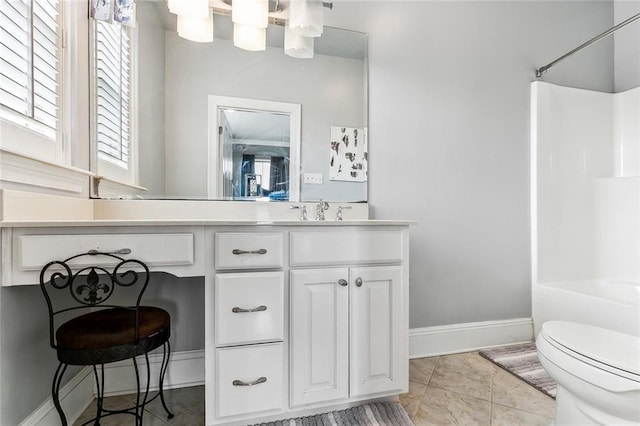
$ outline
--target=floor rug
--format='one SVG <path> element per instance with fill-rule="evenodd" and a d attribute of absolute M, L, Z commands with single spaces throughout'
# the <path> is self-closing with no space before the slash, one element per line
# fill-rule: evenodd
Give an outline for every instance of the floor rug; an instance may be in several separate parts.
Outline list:
<path fill-rule="evenodd" d="M 259 424 L 259 426 L 350 426 L 354 425 L 369 426 L 412 426 L 413 424 L 408 415 L 401 405 L 396 402 L 381 402 L 362 405 L 348 409 L 305 417 L 294 418 Z"/>
<path fill-rule="evenodd" d="M 552 378 L 546 373 L 539 361 L 536 350 L 535 342 L 528 342 L 526 343 L 492 348 L 479 351 L 480 355 L 496 364 L 507 371 L 539 390 L 553 398 L 556 396 L 556 384 Z"/>

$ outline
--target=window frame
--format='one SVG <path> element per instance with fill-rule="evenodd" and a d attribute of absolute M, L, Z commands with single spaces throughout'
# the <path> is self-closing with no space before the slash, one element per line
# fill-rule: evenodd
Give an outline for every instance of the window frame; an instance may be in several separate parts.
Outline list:
<path fill-rule="evenodd" d="M 67 117 L 64 112 L 70 100 L 65 88 L 69 83 L 68 61 L 69 51 L 66 38 L 70 27 L 70 13 L 68 13 L 68 3 L 63 0 L 58 0 L 57 35 L 58 63 L 56 81 L 58 86 L 57 95 L 57 105 L 56 128 L 54 129 L 37 120 L 32 116 L 24 114 L 4 105 L 0 105 L 0 151 L 44 162 L 66 166 L 71 165 L 71 149 L 67 141 L 69 127 L 66 122 Z M 33 71 L 30 70 L 30 96 L 33 97 L 34 86 Z M 29 0 L 30 4 L 29 9 L 31 13 L 31 24 L 33 27 L 33 3 L 38 0 Z M 47 135 L 52 129 L 54 136 Z M 33 69 L 33 59 L 29 65 Z M 33 31 L 30 32 L 31 39 L 33 39 Z M 32 115 L 34 107 L 32 105 L 31 110 Z"/>
<path fill-rule="evenodd" d="M 97 22 L 93 19 L 89 19 L 89 48 L 90 94 L 90 119 L 89 119 L 91 167 L 95 172 L 100 181 L 107 181 L 108 185 L 115 186 L 120 194 L 136 194 L 145 189 L 138 186 L 139 176 L 138 157 L 138 118 L 137 109 L 138 95 L 137 90 L 138 68 L 138 55 L 137 51 L 138 41 L 138 32 L 136 27 L 122 26 L 128 31 L 130 43 L 129 51 L 130 63 L 130 71 L 129 82 L 130 86 L 129 101 L 129 149 L 127 169 L 99 157 L 98 149 L 97 126 L 98 99 L 97 92 Z M 97 188 L 94 187 L 92 193 L 97 194 Z M 101 189 L 105 186 L 101 182 Z"/>

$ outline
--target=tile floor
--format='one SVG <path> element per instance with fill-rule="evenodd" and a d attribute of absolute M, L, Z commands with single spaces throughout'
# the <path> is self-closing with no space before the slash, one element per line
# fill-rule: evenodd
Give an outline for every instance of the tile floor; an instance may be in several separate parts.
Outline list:
<path fill-rule="evenodd" d="M 521 426 L 552 425 L 555 412 L 554 400 L 481 357 L 477 352 L 410 360 L 410 377 L 409 392 L 400 396 L 400 401 L 416 425 L 490 425 Z M 167 401 L 176 416 L 168 421 L 159 400 L 155 400 L 147 407 L 143 423 L 150 426 L 163 425 L 195 426 L 204 424 L 204 386 L 171 390 L 166 392 Z M 104 426 L 117 426 L 134 423 L 131 416 L 120 415 L 107 418 L 100 422 Z M 133 395 L 106 398 L 105 406 L 122 407 L 133 400 Z M 95 409 L 93 404 L 73 426 L 79 425 L 92 417 Z"/>
<path fill-rule="evenodd" d="M 416 426 L 431 425 L 492 425 L 517 426 L 552 425 L 555 414 L 555 400 L 551 398 L 482 357 L 476 352 L 410 360 L 409 392 L 400 396 L 400 400 Z"/>

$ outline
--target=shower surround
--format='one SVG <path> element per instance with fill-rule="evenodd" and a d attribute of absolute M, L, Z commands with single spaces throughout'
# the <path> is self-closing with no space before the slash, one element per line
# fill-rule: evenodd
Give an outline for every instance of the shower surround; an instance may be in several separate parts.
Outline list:
<path fill-rule="evenodd" d="M 534 82 L 531 91 L 531 132 L 532 290 L 534 327 L 536 336 L 543 322 L 550 320 L 571 320 L 616 330 L 640 336 L 640 87 L 614 94 L 564 87 L 542 82 Z"/>

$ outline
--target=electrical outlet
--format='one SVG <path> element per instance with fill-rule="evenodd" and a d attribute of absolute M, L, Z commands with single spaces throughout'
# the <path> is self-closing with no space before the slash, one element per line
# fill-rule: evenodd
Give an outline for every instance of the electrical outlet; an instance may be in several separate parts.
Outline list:
<path fill-rule="evenodd" d="M 322 184 L 323 182 L 323 175 L 320 173 L 305 173 L 304 176 L 304 183 L 307 184 Z"/>

